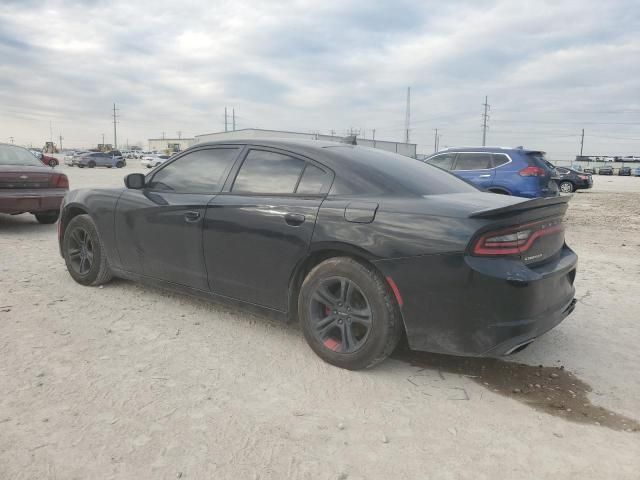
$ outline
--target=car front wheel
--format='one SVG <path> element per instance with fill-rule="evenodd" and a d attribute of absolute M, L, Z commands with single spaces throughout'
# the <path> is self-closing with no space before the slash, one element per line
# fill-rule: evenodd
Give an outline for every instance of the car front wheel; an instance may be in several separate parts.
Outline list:
<path fill-rule="evenodd" d="M 321 263 L 312 270 L 303 282 L 299 296 L 298 313 L 305 338 L 314 352 L 325 361 L 338 367 L 355 370 L 371 367 L 385 359 L 395 348 L 402 334 L 402 324 L 398 305 L 385 279 L 372 267 L 348 257 L 330 258 Z"/>
<path fill-rule="evenodd" d="M 562 193 L 572 193 L 574 189 L 572 182 L 564 181 L 560 183 L 559 188 Z"/>
<path fill-rule="evenodd" d="M 74 280 L 82 285 L 95 286 L 108 282 L 112 277 L 107 260 L 106 253 L 100 239 L 94 222 L 89 215 L 83 214 L 73 218 L 67 226 L 64 233 L 62 249 L 67 269 Z"/>

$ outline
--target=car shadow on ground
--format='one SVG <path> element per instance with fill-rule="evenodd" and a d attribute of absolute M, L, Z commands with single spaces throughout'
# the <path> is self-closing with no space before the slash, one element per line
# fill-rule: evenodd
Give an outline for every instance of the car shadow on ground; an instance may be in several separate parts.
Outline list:
<path fill-rule="evenodd" d="M 444 373 L 467 378 L 491 392 L 514 399 L 534 409 L 572 422 L 606 427 L 617 431 L 640 432 L 640 423 L 633 419 L 592 404 L 587 395 L 593 390 L 588 384 L 561 366 L 557 367 L 535 366 L 494 358 L 458 357 L 454 356 L 413 351 L 409 349 L 405 338 L 390 357 L 416 368 L 407 378 L 410 383 L 420 376 L 437 375 L 444 381 Z M 172 297 L 183 302 L 187 299 L 197 307 L 230 314 L 233 321 L 264 321 L 288 334 L 302 336 L 298 322 L 288 324 L 256 313 L 240 307 L 212 302 L 169 290 L 119 279 L 114 279 L 110 285 L 122 288 L 135 285 L 144 290 L 146 294 L 163 298 Z M 460 400 L 469 400 L 468 395 L 465 391 Z M 376 375 L 376 367 L 370 372 Z M 385 371 L 379 366 L 378 371 Z"/>
<path fill-rule="evenodd" d="M 11 234 L 29 233 L 33 231 L 43 231 L 47 230 L 56 231 L 56 224 L 40 224 L 32 214 L 22 214 L 16 215 L 0 214 L 0 232 L 2 235 Z"/>

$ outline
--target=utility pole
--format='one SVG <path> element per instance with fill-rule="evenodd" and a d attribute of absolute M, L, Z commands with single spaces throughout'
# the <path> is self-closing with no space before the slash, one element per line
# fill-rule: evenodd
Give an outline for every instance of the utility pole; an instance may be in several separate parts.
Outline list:
<path fill-rule="evenodd" d="M 61 152 L 62 150 L 62 142 L 63 138 L 61 134 L 59 134 L 59 146 Z"/>
<path fill-rule="evenodd" d="M 225 131 L 226 132 L 228 131 L 228 127 L 227 112 L 227 107 L 225 107 L 224 115 Z"/>
<path fill-rule="evenodd" d="M 483 133 L 482 146 L 486 146 L 486 132 L 488 125 L 487 126 L 489 114 L 488 113 L 490 106 L 488 103 L 488 96 L 485 96 L 485 103 L 483 104 L 484 108 L 483 119 Z"/>
<path fill-rule="evenodd" d="M 232 108 L 232 130 L 235 131 L 236 129 L 235 112 L 235 108 Z"/>
<path fill-rule="evenodd" d="M 162 135 L 162 139 L 164 142 L 165 138 L 165 133 L 163 130 Z"/>
<path fill-rule="evenodd" d="M 182 131 L 178 131 L 177 133 L 179 141 L 180 140 L 181 140 Z"/>
<path fill-rule="evenodd" d="M 372 129 L 372 135 L 373 145 L 374 149 L 376 147 L 376 143 L 375 138 L 376 129 L 374 129 L 376 128 Z"/>
<path fill-rule="evenodd" d="M 52 124 L 51 120 L 50 123 L 50 142 L 53 143 L 52 125 Z"/>
<path fill-rule="evenodd" d="M 584 156 L 583 155 L 584 137 L 584 129 L 583 127 L 581 135 L 580 148 L 580 157 Z"/>
<path fill-rule="evenodd" d="M 435 130 L 434 143 L 434 152 L 435 154 L 438 150 L 438 130 L 437 128 L 433 130 Z"/>
<path fill-rule="evenodd" d="M 104 149 L 105 140 L 104 139 L 105 135 L 106 134 L 102 133 L 102 149 Z"/>
<path fill-rule="evenodd" d="M 116 112 L 117 111 L 115 102 L 113 105 L 113 119 L 114 139 L 114 144 L 112 148 L 112 149 L 116 150 L 117 148 L 117 126 L 116 128 L 117 122 L 117 116 L 118 116 Z"/>
<path fill-rule="evenodd" d="M 409 143 L 410 141 L 410 87 L 408 87 L 407 90 L 406 108 L 405 117 L 405 143 Z"/>
<path fill-rule="evenodd" d="M 330 132 L 331 136 L 335 136 L 336 131 L 332 129 L 331 131 L 330 129 Z"/>
<path fill-rule="evenodd" d="M 14 144 L 14 137 L 13 136 L 9 137 L 10 139 L 10 143 L 13 144 Z"/>

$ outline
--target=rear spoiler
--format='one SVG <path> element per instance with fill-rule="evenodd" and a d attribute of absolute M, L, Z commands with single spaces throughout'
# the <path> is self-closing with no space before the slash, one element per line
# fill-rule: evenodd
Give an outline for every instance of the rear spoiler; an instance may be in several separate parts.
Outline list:
<path fill-rule="evenodd" d="M 468 218 L 488 218 L 500 216 L 506 214 L 513 213 L 563 204 L 567 204 L 572 196 L 568 196 L 547 197 L 537 198 L 513 204 L 508 206 L 492 209 L 479 210 L 470 214 Z"/>

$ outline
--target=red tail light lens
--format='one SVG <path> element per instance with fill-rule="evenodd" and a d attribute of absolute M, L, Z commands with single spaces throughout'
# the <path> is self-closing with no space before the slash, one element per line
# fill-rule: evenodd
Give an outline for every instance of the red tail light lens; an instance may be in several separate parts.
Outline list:
<path fill-rule="evenodd" d="M 64 174 L 56 173 L 51 176 L 50 185 L 51 187 L 58 188 L 64 188 L 68 189 L 69 187 L 68 177 Z"/>
<path fill-rule="evenodd" d="M 546 172 L 543 168 L 536 166 L 529 166 L 519 171 L 519 175 L 522 176 L 526 177 L 537 176 L 544 176 Z"/>
<path fill-rule="evenodd" d="M 519 255 L 527 251 L 533 245 L 535 241 L 541 237 L 564 232 L 564 225 L 561 218 L 552 219 L 485 233 L 475 242 L 473 249 L 473 254 L 479 256 Z"/>

